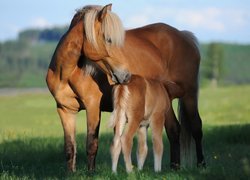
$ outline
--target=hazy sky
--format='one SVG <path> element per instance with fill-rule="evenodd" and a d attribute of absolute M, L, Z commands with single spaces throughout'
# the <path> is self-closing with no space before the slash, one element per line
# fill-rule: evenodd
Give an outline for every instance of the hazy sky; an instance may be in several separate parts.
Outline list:
<path fill-rule="evenodd" d="M 113 3 L 113 10 L 121 19 L 126 28 L 133 28 L 156 22 L 163 22 L 182 30 L 186 29 L 192 31 L 198 38 L 201 42 L 220 41 L 226 41 L 240 43 L 250 43 L 250 0 L 166 0 L 88 0 L 90 1 L 82 0 L 0 0 L 0 41 L 16 38 L 18 33 L 22 30 L 29 28 L 39 28 L 52 27 L 56 25 L 68 25 L 75 12 L 76 9 L 86 5 L 95 4 L 103 5 Z"/>

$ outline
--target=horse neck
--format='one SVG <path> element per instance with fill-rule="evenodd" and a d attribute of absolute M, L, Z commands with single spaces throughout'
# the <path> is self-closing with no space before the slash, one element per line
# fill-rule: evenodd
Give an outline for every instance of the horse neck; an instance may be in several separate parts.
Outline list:
<path fill-rule="evenodd" d="M 125 40 L 124 46 L 120 48 L 116 48 L 116 47 L 108 49 L 108 54 L 109 52 L 110 60 L 107 62 L 114 67 L 118 64 L 124 69 L 128 71 L 132 74 L 136 74 L 142 76 L 143 78 L 150 79 L 155 79 L 160 80 L 162 75 L 166 72 L 164 69 L 165 67 L 162 62 L 162 58 L 161 54 L 157 48 L 147 40 L 140 38 L 139 38 L 133 33 L 130 32 L 132 31 L 127 31 L 126 35 Z"/>
<path fill-rule="evenodd" d="M 63 76 L 60 78 L 65 78 L 69 76 L 78 64 L 78 61 L 81 55 L 82 46 L 83 40 L 83 29 L 81 25 L 79 25 L 80 23 L 77 24 L 77 25 L 70 29 L 68 31 L 63 37 L 60 41 L 53 56 L 53 59 L 51 65 L 55 70 L 58 75 Z"/>

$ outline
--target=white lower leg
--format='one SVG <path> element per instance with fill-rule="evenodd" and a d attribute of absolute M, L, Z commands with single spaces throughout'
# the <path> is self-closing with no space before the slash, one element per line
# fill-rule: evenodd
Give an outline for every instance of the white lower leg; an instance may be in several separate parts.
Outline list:
<path fill-rule="evenodd" d="M 155 172 L 160 172 L 161 170 L 162 159 L 162 155 L 161 155 L 154 153 L 154 168 Z"/>
<path fill-rule="evenodd" d="M 154 166 L 155 172 L 160 172 L 161 170 L 162 159 L 163 151 L 163 147 L 162 136 L 155 136 L 153 137 L 153 141 L 154 157 Z"/>
<path fill-rule="evenodd" d="M 117 171 L 117 166 L 119 158 L 119 157 L 121 150 L 121 143 L 120 138 L 115 136 L 113 140 L 113 142 L 110 149 L 111 153 L 112 165 L 112 170 L 115 174 Z"/>
<path fill-rule="evenodd" d="M 140 147 L 141 150 L 139 151 L 137 151 L 137 159 L 138 169 L 141 170 L 143 169 L 143 166 L 147 155 L 148 149 L 147 145 L 143 146 L 145 147 Z"/>
<path fill-rule="evenodd" d="M 137 156 L 137 161 L 138 169 L 141 170 L 142 170 L 147 154 L 148 150 L 147 143 L 147 129 L 144 125 L 144 127 L 140 127 L 138 130 L 138 139 Z"/>
<path fill-rule="evenodd" d="M 125 138 L 122 135 L 121 139 L 122 149 L 125 165 L 126 166 L 126 170 L 128 173 L 132 172 L 132 169 L 133 165 L 132 167 L 131 154 L 131 150 L 132 146 L 129 144 L 132 142 L 126 142 Z"/>

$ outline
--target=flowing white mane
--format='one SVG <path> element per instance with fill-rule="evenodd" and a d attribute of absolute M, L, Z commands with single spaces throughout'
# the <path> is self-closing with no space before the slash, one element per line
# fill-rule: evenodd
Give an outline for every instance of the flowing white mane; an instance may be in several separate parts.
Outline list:
<path fill-rule="evenodd" d="M 125 35 L 125 31 L 121 21 L 119 17 L 114 13 L 108 10 L 107 13 L 102 22 L 101 30 L 104 36 L 105 40 L 105 42 L 115 46 L 122 46 L 124 42 Z M 98 14 L 102 9 L 102 7 L 100 6 L 84 6 L 86 7 L 82 8 L 84 17 L 84 24 L 85 34 L 88 41 L 97 49 L 98 49 L 98 44 L 96 39 L 95 24 Z"/>

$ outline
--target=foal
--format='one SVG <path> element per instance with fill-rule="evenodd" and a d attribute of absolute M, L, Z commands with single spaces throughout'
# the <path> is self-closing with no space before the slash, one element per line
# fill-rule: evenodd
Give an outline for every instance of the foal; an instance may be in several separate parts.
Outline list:
<path fill-rule="evenodd" d="M 162 83 L 155 81 L 146 79 L 136 75 L 132 75 L 129 84 L 120 84 L 115 86 L 113 95 L 114 99 L 114 110 L 111 116 L 110 125 L 114 127 L 114 136 L 110 151 L 111 149 L 112 165 L 112 171 L 116 172 L 119 156 L 122 149 L 127 172 L 132 172 L 131 153 L 133 142 L 133 138 L 137 130 L 138 133 L 138 138 L 137 159 L 138 169 L 141 170 L 143 166 L 147 153 L 147 127 L 150 125 L 152 129 L 152 136 L 154 156 L 154 169 L 156 172 L 161 171 L 161 163 L 163 152 L 162 132 L 163 130 L 165 120 L 165 116 L 170 106 L 170 101 L 166 89 Z M 125 128 L 126 121 L 128 126 Z"/>

